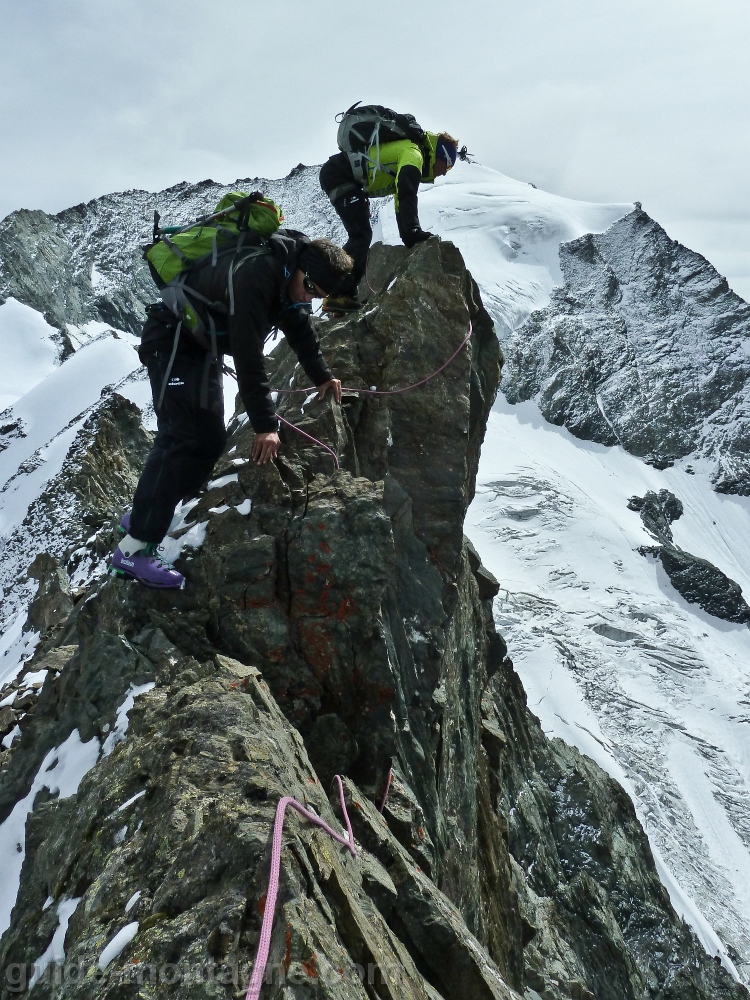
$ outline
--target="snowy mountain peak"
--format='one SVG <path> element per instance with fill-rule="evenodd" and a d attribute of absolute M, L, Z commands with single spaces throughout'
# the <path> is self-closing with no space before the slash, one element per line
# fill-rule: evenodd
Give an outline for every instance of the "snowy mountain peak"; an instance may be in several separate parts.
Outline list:
<path fill-rule="evenodd" d="M 550 422 L 568 427 L 577 436 L 607 444 L 617 444 L 661 469 L 688 457 L 705 468 L 719 492 L 750 494 L 750 306 L 730 290 L 725 279 L 702 256 L 678 244 L 642 210 L 634 210 L 602 233 L 586 235 L 559 247 L 563 284 L 554 291 L 551 303 L 503 341 L 506 357 L 503 387 L 511 403 L 537 397 L 541 411 Z"/>
<path fill-rule="evenodd" d="M 302 229 L 312 236 L 341 236 L 343 231 L 332 208 L 319 187 L 316 167 L 299 166 L 284 179 L 243 178 L 227 186 L 208 180 L 193 184 L 182 183 L 158 193 L 135 190 L 110 194 L 50 216 L 42 212 L 15 211 L 0 223 L 0 298 L 13 297 L 37 310 L 65 335 L 68 323 L 80 327 L 93 319 L 124 331 L 139 332 L 144 315 L 144 305 L 158 297 L 141 249 L 151 242 L 154 210 L 160 212 L 163 224 L 184 225 L 208 213 L 229 190 L 262 190 L 283 205 L 288 226 Z"/>

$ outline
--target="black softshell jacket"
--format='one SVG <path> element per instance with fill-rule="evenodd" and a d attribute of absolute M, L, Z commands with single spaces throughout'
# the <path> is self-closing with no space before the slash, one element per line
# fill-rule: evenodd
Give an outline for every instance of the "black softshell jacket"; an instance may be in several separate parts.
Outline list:
<path fill-rule="evenodd" d="M 217 328 L 229 332 L 218 338 L 220 350 L 233 356 L 242 401 L 255 433 L 276 432 L 278 425 L 266 370 L 262 344 L 274 326 L 283 332 L 311 383 L 317 387 L 333 377 L 323 357 L 309 306 L 291 303 L 287 296 L 289 278 L 296 268 L 296 258 L 302 242 L 284 239 L 286 254 L 279 251 L 249 258 L 234 272 L 233 283 L 235 310 L 233 316 L 216 316 Z M 212 301 L 228 302 L 227 283 L 229 260 L 216 266 L 203 265 L 190 280 L 190 286 Z M 154 350 L 171 348 L 176 320 L 166 310 L 160 310 L 159 317 L 168 316 L 168 323 L 148 321 L 142 335 L 141 354 Z M 184 342 L 181 350 L 200 350 L 188 334 L 183 333 Z"/>

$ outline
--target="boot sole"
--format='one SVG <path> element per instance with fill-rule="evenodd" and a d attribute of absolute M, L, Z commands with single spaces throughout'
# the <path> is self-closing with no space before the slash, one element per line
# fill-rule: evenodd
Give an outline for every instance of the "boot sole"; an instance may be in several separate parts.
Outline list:
<path fill-rule="evenodd" d="M 185 582 L 184 578 L 179 587 L 170 585 L 161 586 L 157 584 L 152 584 L 147 582 L 132 574 L 116 568 L 110 568 L 109 571 L 110 575 L 117 576 L 126 579 L 131 579 L 136 581 L 150 589 L 156 589 L 160 590 L 165 589 L 185 589 Z"/>

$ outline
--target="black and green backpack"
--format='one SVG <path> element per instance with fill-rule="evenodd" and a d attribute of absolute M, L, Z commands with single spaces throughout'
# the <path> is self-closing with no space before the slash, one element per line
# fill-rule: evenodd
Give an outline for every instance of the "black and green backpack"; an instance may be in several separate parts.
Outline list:
<path fill-rule="evenodd" d="M 161 227 L 158 211 L 154 213 L 153 243 L 144 248 L 144 256 L 164 303 L 178 320 L 173 348 L 157 407 L 161 405 L 182 329 L 186 330 L 207 352 L 207 361 L 217 362 L 219 357 L 216 320 L 222 314 L 235 312 L 232 279 L 234 269 L 250 257 L 270 253 L 269 239 L 279 230 L 284 220 L 283 210 L 274 201 L 260 193 L 230 192 L 219 201 L 211 215 L 183 227 Z M 223 302 L 212 302 L 189 286 L 191 272 L 209 262 L 214 266 L 230 253 L 234 258 L 228 270 L 228 293 L 229 307 Z M 208 321 L 208 329 L 195 306 L 201 304 Z"/>
<path fill-rule="evenodd" d="M 159 213 L 155 213 L 154 242 L 143 251 L 153 277 L 160 288 L 177 278 L 185 271 L 200 265 L 210 259 L 215 263 L 219 255 L 235 251 L 238 243 L 243 242 L 242 235 L 251 231 L 261 237 L 268 237 L 280 228 L 284 220 L 283 211 L 275 202 L 261 193 L 230 192 L 219 201 L 212 214 L 188 226 L 178 227 L 159 227 Z"/>
<path fill-rule="evenodd" d="M 366 186 L 368 163 L 373 162 L 368 154 L 373 145 L 377 148 L 376 159 L 379 165 L 379 146 L 389 142 L 407 139 L 421 147 L 425 140 L 425 133 L 412 114 L 399 113 L 381 105 L 363 105 L 357 102 L 346 111 L 336 116 L 339 127 L 337 134 L 337 144 L 339 149 L 346 154 L 349 160 L 355 180 Z"/>

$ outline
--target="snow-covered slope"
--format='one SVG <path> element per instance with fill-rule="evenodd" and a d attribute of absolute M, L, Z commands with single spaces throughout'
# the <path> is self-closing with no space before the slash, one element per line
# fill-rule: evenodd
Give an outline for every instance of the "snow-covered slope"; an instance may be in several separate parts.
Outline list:
<path fill-rule="evenodd" d="M 7 681 L 34 648 L 34 637 L 22 633 L 27 606 L 36 585 L 26 579 L 26 570 L 38 552 L 47 551 L 58 557 L 91 531 L 81 521 L 88 508 L 73 484 L 87 450 L 98 431 L 99 417 L 111 403 L 114 393 L 133 401 L 148 415 L 149 392 L 134 345 L 136 337 L 120 331 L 76 331 L 81 346 L 60 365 L 50 368 L 52 336 L 44 337 L 46 324 L 40 314 L 9 299 L 0 310 L 13 309 L 3 331 L 12 343 L 23 345 L 26 332 L 32 333 L 31 348 L 17 351 L 24 371 L 15 384 L 17 399 L 0 414 L 0 629 L 0 681 Z"/>
<path fill-rule="evenodd" d="M 547 306 L 554 287 L 562 282 L 559 254 L 560 244 L 588 233 L 601 233 L 634 207 L 628 204 L 607 205 L 577 202 L 545 192 L 480 165 L 459 162 L 451 172 L 432 187 L 423 187 L 420 194 L 420 220 L 424 228 L 454 242 L 467 260 L 482 291 L 483 303 L 493 317 L 502 343 L 512 332 L 520 328 L 532 311 Z M 380 211 L 380 229 L 375 233 L 387 243 L 400 243 L 392 204 Z"/>
<path fill-rule="evenodd" d="M 750 774 L 749 629 L 708 616 L 673 590 L 660 564 L 637 550 L 655 542 L 627 502 L 631 496 L 668 489 L 682 501 L 685 514 L 671 525 L 676 544 L 714 564 L 750 595 L 750 501 L 713 492 L 706 463 L 658 470 L 620 449 L 581 440 L 545 422 L 534 400 L 511 407 L 502 397 L 493 412 L 483 451 L 478 494 L 470 514 L 472 540 L 503 586 L 495 611 L 534 708 L 548 730 L 577 745 L 622 781 L 637 805 L 676 905 L 695 924 L 708 948 L 734 967 L 745 983 L 750 979 L 750 817 L 746 803 Z M 155 294 L 138 255 L 155 207 L 170 221 L 184 222 L 206 210 L 230 187 L 206 182 L 153 195 L 139 191 L 108 196 L 51 218 L 40 213 L 13 213 L 0 228 L 0 321 L 33 306 L 28 343 L 15 326 L 12 335 L 32 359 L 30 383 L 6 391 L 19 397 L 0 422 L 6 449 L 0 452 L 0 511 L 8 622 L 3 642 L 24 649 L 20 617 L 29 588 L 19 576 L 46 540 L 62 547 L 66 534 L 35 516 L 33 499 L 52 486 L 103 386 L 128 377 L 138 363 L 131 340 L 103 332 L 104 323 L 134 331 L 144 303 Z M 422 225 L 457 244 L 478 282 L 503 342 L 523 351 L 525 325 L 533 313 L 548 306 L 562 280 L 559 245 L 604 230 L 634 210 L 632 205 L 591 206 L 556 197 L 477 165 L 461 165 L 419 197 Z M 282 181 L 244 181 L 230 186 L 262 187 L 283 203 L 289 225 L 314 234 L 342 235 L 317 182 L 316 168 L 299 168 Z M 376 238 L 398 243 L 392 204 L 377 205 Z M 635 303 L 648 326 L 651 303 L 634 286 Z M 143 404 L 147 395 L 142 381 L 125 390 Z M 43 315 L 64 333 L 45 333 Z M 61 354 L 79 349 L 57 368 Z"/>
<path fill-rule="evenodd" d="M 679 596 L 658 561 L 641 555 L 638 548 L 654 545 L 638 514 L 627 507 L 630 496 L 668 489 L 682 501 L 685 514 L 671 525 L 676 544 L 711 562 L 750 593 L 750 499 L 714 493 L 708 463 L 686 459 L 677 467 L 659 470 L 618 448 L 580 440 L 565 429 L 546 423 L 535 400 L 510 406 L 501 395 L 492 413 L 482 453 L 477 494 L 468 519 L 470 537 L 502 588 L 495 605 L 497 621 L 526 688 L 530 705 L 548 732 L 578 746 L 619 780 L 632 796 L 677 909 L 695 926 L 709 951 L 722 957 L 745 984 L 750 978 L 750 630 L 708 615 Z M 569 203 L 476 166 L 458 166 L 444 182 L 419 197 L 423 225 L 458 244 L 498 324 L 501 340 L 523 353 L 524 325 L 531 312 L 547 306 L 553 286 L 562 282 L 558 243 L 603 230 L 633 208 Z M 653 304 L 645 291 L 630 287 L 631 304 L 647 333 Z M 383 211 L 380 220 L 386 241 L 397 242 L 393 211 Z M 694 341 L 695 358 L 672 358 L 676 368 L 701 363 L 701 345 Z M 680 302 L 672 305 L 678 327 Z"/>
<path fill-rule="evenodd" d="M 668 488 L 683 501 L 685 513 L 672 527 L 678 544 L 715 562 L 750 595 L 750 500 L 716 494 L 705 480 L 676 469 L 656 470 L 618 448 L 581 442 L 564 429 L 545 423 L 534 402 L 511 406 L 502 400 L 492 415 L 483 452 L 478 490 L 466 528 L 483 559 L 502 585 L 494 610 L 534 710 L 548 734 L 559 736 L 591 756 L 629 790 L 664 872 L 675 908 L 693 921 L 710 951 L 731 957 L 746 982 L 750 968 L 750 630 L 712 617 L 680 598 L 659 563 L 637 550 L 652 543 L 637 514 L 626 506 L 631 495 Z"/>
<path fill-rule="evenodd" d="M 60 352 L 55 342 L 60 336 L 58 331 L 49 325 L 39 313 L 30 307 L 10 298 L 0 306 L 0 351 L 3 361 L 0 377 L 0 412 L 4 410 L 37 384 L 42 379 L 52 372 L 59 360 Z"/>

